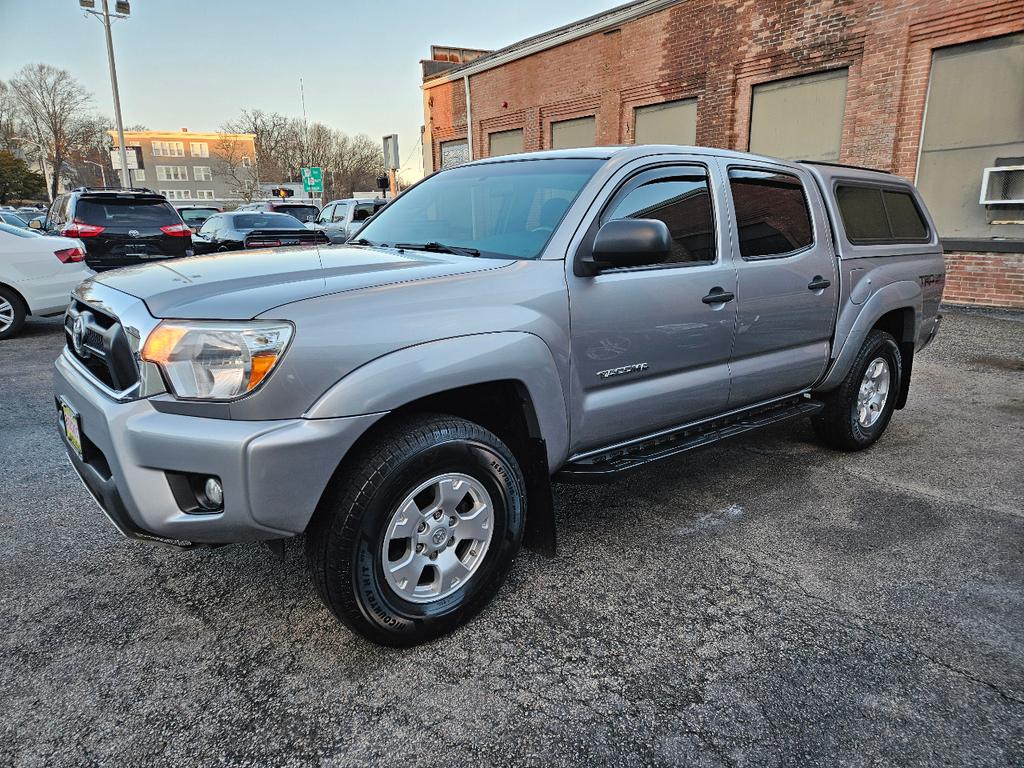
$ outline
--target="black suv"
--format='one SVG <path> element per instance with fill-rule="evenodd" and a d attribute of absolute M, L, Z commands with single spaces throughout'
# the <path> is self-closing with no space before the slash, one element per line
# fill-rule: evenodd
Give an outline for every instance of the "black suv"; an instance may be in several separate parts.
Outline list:
<path fill-rule="evenodd" d="M 156 260 L 193 255 L 192 231 L 164 196 L 147 189 L 138 189 L 81 187 L 59 196 L 52 204 L 40 228 L 51 234 L 80 239 L 86 246 L 86 262 L 92 270 L 101 271 Z"/>

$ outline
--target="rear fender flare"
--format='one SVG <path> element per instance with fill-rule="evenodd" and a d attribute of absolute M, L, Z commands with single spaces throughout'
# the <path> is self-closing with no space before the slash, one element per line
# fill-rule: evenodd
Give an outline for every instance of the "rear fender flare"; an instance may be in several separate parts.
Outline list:
<path fill-rule="evenodd" d="M 814 391 L 828 391 L 835 388 L 842 382 L 868 334 L 881 317 L 891 311 L 909 308 L 914 309 L 914 325 L 910 339 L 897 339 L 897 343 L 916 340 L 922 317 L 922 293 L 920 285 L 914 281 L 902 280 L 887 285 L 879 289 L 859 308 L 859 312 L 834 361 L 822 380 L 814 387 Z M 854 305 L 847 305 L 847 311 L 854 309 Z"/>

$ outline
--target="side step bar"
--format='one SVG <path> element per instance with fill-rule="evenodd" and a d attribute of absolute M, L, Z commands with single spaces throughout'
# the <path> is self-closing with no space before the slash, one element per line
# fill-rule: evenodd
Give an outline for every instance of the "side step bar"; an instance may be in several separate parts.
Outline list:
<path fill-rule="evenodd" d="M 797 396 L 766 405 L 757 407 L 660 433 L 656 436 L 588 455 L 567 463 L 554 477 L 554 481 L 575 483 L 598 482 L 612 479 L 620 473 L 635 469 L 653 462 L 716 443 L 721 440 L 796 418 L 811 416 L 823 409 L 824 403 L 801 396 Z"/>

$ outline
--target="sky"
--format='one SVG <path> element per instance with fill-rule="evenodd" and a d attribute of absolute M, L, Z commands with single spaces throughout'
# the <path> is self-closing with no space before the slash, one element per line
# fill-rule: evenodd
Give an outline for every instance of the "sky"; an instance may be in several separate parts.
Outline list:
<path fill-rule="evenodd" d="M 243 109 L 259 109 L 297 116 L 302 114 L 299 80 L 303 80 L 307 117 L 352 134 L 364 133 L 375 139 L 398 132 L 404 174 L 414 178 L 421 174 L 420 127 L 423 121 L 420 60 L 428 57 L 431 44 L 493 49 L 621 4 L 625 0 L 515 0 L 511 2 L 460 0 L 131 0 L 131 17 L 112 26 L 124 125 L 142 124 L 153 130 L 215 131 Z M 113 119 L 113 107 L 102 25 L 79 8 L 77 0 L 0 0 L 0 79 L 7 80 L 24 64 L 43 62 L 68 70 L 92 95 L 96 111 Z"/>

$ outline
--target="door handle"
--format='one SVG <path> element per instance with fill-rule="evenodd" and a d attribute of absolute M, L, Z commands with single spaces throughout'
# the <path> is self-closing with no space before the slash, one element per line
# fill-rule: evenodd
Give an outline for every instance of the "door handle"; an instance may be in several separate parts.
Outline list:
<path fill-rule="evenodd" d="M 831 285 L 831 281 L 817 274 L 808 285 L 807 288 L 812 291 L 823 290 L 827 288 Z"/>
<path fill-rule="evenodd" d="M 735 298 L 733 293 L 724 291 L 721 287 L 714 287 L 707 295 L 702 298 L 702 302 L 709 305 L 729 302 Z"/>

